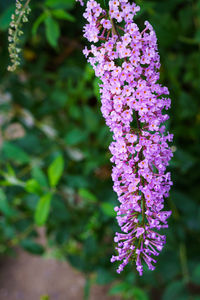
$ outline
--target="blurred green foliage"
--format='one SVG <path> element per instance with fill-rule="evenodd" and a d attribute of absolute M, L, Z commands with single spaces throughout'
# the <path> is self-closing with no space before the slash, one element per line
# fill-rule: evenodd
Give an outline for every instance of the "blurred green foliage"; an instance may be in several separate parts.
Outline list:
<path fill-rule="evenodd" d="M 114 233 L 118 228 L 113 207 L 117 202 L 117 197 L 112 190 L 110 157 L 108 146 L 111 140 L 111 136 L 100 113 L 98 82 L 82 54 L 82 49 L 86 42 L 82 37 L 82 29 L 84 22 L 82 15 L 83 9 L 73 0 L 58 0 L 32 1 L 31 8 L 30 22 L 24 26 L 24 35 L 21 41 L 23 49 L 21 70 L 14 74 L 8 73 L 7 30 L 14 7 L 14 0 L 0 1 L 0 79 L 0 145 L 1 149 L 0 164 L 0 254 L 9 253 L 17 245 L 32 253 L 52 256 L 58 259 L 66 259 L 75 267 L 86 273 L 86 295 L 90 284 L 90 280 L 103 284 L 112 283 L 110 295 L 121 295 L 123 299 L 148 300 L 196 300 L 200 299 L 200 159 L 200 10 L 200 0 L 193 0 L 136 1 L 142 8 L 136 19 L 141 27 L 147 18 L 154 27 L 157 33 L 162 64 L 160 81 L 169 87 L 172 99 L 171 118 L 167 125 L 175 136 L 173 145 L 174 157 L 170 165 L 174 185 L 166 204 L 173 212 L 167 233 L 167 244 L 158 260 L 157 268 L 154 272 L 146 271 L 142 279 L 138 277 L 132 264 L 120 276 L 115 273 L 115 268 L 109 260 L 114 250 L 113 239 Z M 38 241 L 38 226 L 45 226 L 46 238 L 46 247 L 42 246 Z"/>

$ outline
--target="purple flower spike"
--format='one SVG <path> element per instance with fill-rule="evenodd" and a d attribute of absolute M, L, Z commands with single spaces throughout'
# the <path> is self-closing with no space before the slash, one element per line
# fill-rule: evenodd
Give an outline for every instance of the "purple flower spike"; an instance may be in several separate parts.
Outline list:
<path fill-rule="evenodd" d="M 111 161 L 113 164 L 112 177 L 114 184 L 114 191 L 118 194 L 119 206 L 114 209 L 117 213 L 117 220 L 122 233 L 116 233 L 115 239 L 117 255 L 111 257 L 111 262 L 122 261 L 117 270 L 119 274 L 130 261 L 135 261 L 137 270 L 141 276 L 143 272 L 143 263 L 146 263 L 150 270 L 154 270 L 156 261 L 154 257 L 159 255 L 166 241 L 166 237 L 156 232 L 162 228 L 168 228 L 167 219 L 170 215 L 171 211 L 164 211 L 164 198 L 168 197 L 171 184 L 170 173 L 165 171 L 172 154 L 172 152 L 168 144 L 173 138 L 172 134 L 166 133 L 164 123 L 169 116 L 161 111 L 169 109 L 171 100 L 168 98 L 169 90 L 158 83 L 159 77 L 160 59 L 157 48 L 157 38 L 151 25 L 146 21 L 142 33 L 132 19 L 140 8 L 135 3 L 131 4 L 126 0 L 109 0 L 109 11 L 103 10 L 95 0 L 88 0 L 84 16 L 88 22 L 84 28 L 84 35 L 92 45 L 90 49 L 85 48 L 84 53 L 95 72 L 96 76 L 100 78 L 102 82 L 100 89 L 102 106 L 101 111 L 113 135 L 113 141 L 109 148 L 112 155 Z"/>

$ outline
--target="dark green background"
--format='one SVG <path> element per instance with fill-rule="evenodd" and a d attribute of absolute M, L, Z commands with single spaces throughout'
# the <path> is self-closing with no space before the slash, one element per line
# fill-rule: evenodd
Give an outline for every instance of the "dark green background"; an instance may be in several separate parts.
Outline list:
<path fill-rule="evenodd" d="M 82 29 L 84 22 L 82 15 L 83 9 L 72 0 L 61 0 L 31 1 L 32 10 L 29 23 L 23 26 L 24 35 L 21 41 L 22 53 L 22 66 L 14 75 L 6 71 L 9 61 L 7 47 L 7 29 L 15 1 L 0 1 L 0 139 L 1 148 L 0 163 L 1 187 L 0 194 L 0 254 L 12 253 L 13 246 L 19 245 L 31 253 L 42 255 L 50 246 L 52 255 L 58 259 L 66 259 L 75 267 L 86 273 L 86 292 L 92 274 L 96 274 L 95 279 L 99 284 L 112 283 L 111 294 L 121 294 L 123 299 L 148 300 L 200 300 L 200 209 L 199 205 L 200 191 L 200 47 L 200 1 L 185 0 L 147 1 L 138 0 L 141 10 L 136 19 L 142 29 L 145 19 L 149 20 L 156 30 L 161 58 L 161 83 L 169 87 L 172 101 L 171 116 L 167 126 L 174 135 L 173 149 L 174 156 L 170 164 L 174 185 L 166 205 L 173 213 L 169 221 L 169 229 L 165 231 L 167 238 L 167 245 L 159 257 L 155 272 L 146 271 L 143 277 L 139 278 L 133 265 L 129 265 L 123 274 L 117 275 L 115 271 L 116 267 L 108 261 L 114 250 L 113 237 L 117 227 L 113 207 L 117 202 L 117 198 L 112 190 L 110 157 L 108 146 L 111 140 L 111 136 L 100 113 L 100 102 L 98 88 L 98 81 L 83 57 L 82 50 L 86 43 L 82 36 Z M 37 242 L 37 218 L 42 218 L 39 210 L 39 217 L 34 217 L 37 205 L 43 195 L 52 192 L 50 212 L 45 225 L 48 244 L 44 247 Z M 56 187 L 49 187 L 50 167 L 57 157 L 64 158 L 64 169 Z M 41 24 L 36 28 L 41 19 Z"/>

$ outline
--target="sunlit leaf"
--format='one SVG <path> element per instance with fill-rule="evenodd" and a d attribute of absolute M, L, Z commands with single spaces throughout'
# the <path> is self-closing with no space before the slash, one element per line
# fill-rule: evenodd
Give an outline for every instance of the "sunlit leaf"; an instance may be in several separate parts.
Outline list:
<path fill-rule="evenodd" d="M 37 194 L 41 192 L 41 188 L 38 182 L 34 179 L 31 179 L 27 181 L 25 186 L 25 190 L 30 193 L 34 193 Z"/>
<path fill-rule="evenodd" d="M 34 218 L 35 222 L 38 226 L 43 226 L 45 223 L 48 217 L 50 211 L 50 207 L 52 196 L 52 194 L 48 193 L 44 195 L 39 199 L 39 200 L 37 205 Z"/>
<path fill-rule="evenodd" d="M 48 169 L 48 176 L 50 184 L 53 187 L 55 187 L 59 181 L 64 169 L 64 160 L 62 156 L 60 155 L 52 162 Z"/>

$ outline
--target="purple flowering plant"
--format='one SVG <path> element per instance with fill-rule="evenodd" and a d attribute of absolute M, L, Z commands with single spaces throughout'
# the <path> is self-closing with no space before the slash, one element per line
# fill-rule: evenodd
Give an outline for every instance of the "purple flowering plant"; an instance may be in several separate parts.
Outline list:
<path fill-rule="evenodd" d="M 135 15 L 140 9 L 135 3 L 130 4 L 127 0 L 109 0 L 107 9 L 103 9 L 97 1 L 89 0 L 86 5 L 86 9 L 83 15 L 87 22 L 84 28 L 84 36 L 92 44 L 90 50 L 86 47 L 83 52 L 92 66 L 97 77 L 101 79 L 100 89 L 102 106 L 101 111 L 113 135 L 113 141 L 109 148 L 112 155 L 111 161 L 114 165 L 112 171 L 113 187 L 118 196 L 119 206 L 114 208 L 117 213 L 117 220 L 122 232 L 117 232 L 114 239 L 116 245 L 117 255 L 113 255 L 110 262 L 121 261 L 117 270 L 119 274 L 129 262 L 135 261 L 137 270 L 141 276 L 143 272 L 143 263 L 146 263 L 150 270 L 154 270 L 157 257 L 166 242 L 166 236 L 157 232 L 162 228 L 168 228 L 167 221 L 172 211 L 164 211 L 164 199 L 169 196 L 169 191 L 172 184 L 170 173 L 165 170 L 172 156 L 172 151 L 167 143 L 172 141 L 173 136 L 167 132 L 164 123 L 168 119 L 168 115 L 162 111 L 170 108 L 169 90 L 158 83 L 159 78 L 160 60 L 158 51 L 156 34 L 147 20 L 144 24 L 144 28 L 141 32 L 133 19 Z"/>

